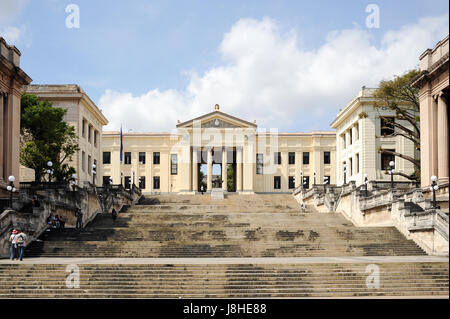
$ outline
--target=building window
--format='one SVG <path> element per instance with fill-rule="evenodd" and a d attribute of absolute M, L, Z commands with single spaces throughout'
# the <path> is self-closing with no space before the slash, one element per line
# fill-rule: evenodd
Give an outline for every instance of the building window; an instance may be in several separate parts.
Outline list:
<path fill-rule="evenodd" d="M 160 164 L 160 152 L 154 152 L 153 155 L 153 164 L 157 164 L 156 165 Z"/>
<path fill-rule="evenodd" d="M 330 164 L 331 162 L 331 156 L 330 152 L 325 151 L 324 154 L 324 164 Z"/>
<path fill-rule="evenodd" d="M 90 124 L 88 127 L 88 140 L 90 144 L 91 142 L 92 131 L 92 127 Z"/>
<path fill-rule="evenodd" d="M 331 181 L 330 178 L 330 176 L 324 176 L 324 184 L 325 184 L 329 185 Z"/>
<path fill-rule="evenodd" d="M 305 189 L 309 189 L 309 185 L 310 181 L 309 180 L 309 176 L 304 176 L 303 179 L 303 188 Z"/>
<path fill-rule="evenodd" d="M 289 189 L 294 189 L 295 187 L 295 181 L 294 176 L 289 176 L 289 184 L 288 182 L 289 186 Z"/>
<path fill-rule="evenodd" d="M 352 133 L 352 129 L 351 127 L 348 133 L 349 137 L 349 145 L 352 145 L 352 138 L 353 140 Z"/>
<path fill-rule="evenodd" d="M 360 170 L 359 163 L 359 153 L 357 153 L 356 156 L 356 173 L 358 174 Z"/>
<path fill-rule="evenodd" d="M 125 164 L 131 164 L 131 152 L 126 152 L 124 153 L 125 157 Z"/>
<path fill-rule="evenodd" d="M 292 165 L 296 164 L 295 163 L 295 152 L 289 152 L 288 156 L 289 160 L 289 164 Z"/>
<path fill-rule="evenodd" d="M 91 175 L 92 171 L 91 172 L 92 168 L 91 161 L 91 157 L 92 156 L 88 155 L 88 161 L 87 165 L 88 163 L 88 169 L 87 167 L 88 171 L 88 174 Z"/>
<path fill-rule="evenodd" d="M 103 152 L 103 164 L 111 164 L 111 152 Z"/>
<path fill-rule="evenodd" d="M 395 156 L 387 153 L 382 153 L 381 156 L 381 169 L 384 170 L 390 170 L 389 162 L 392 161 L 396 162 L 395 161 Z M 390 149 L 386 151 L 390 151 L 395 152 L 395 150 L 394 149 Z"/>
<path fill-rule="evenodd" d="M 394 118 L 392 117 L 382 117 L 380 119 L 381 135 L 384 136 L 389 136 L 393 134 L 394 134 Z"/>
<path fill-rule="evenodd" d="M 86 171 L 86 156 L 84 151 L 82 151 L 82 170 L 85 171 Z"/>
<path fill-rule="evenodd" d="M 280 165 L 281 163 L 281 152 L 274 152 L 274 164 L 276 165 Z"/>
<path fill-rule="evenodd" d="M 139 164 L 145 164 L 146 162 L 146 153 L 144 152 L 139 152 Z"/>
<path fill-rule="evenodd" d="M 85 138 L 86 136 L 85 131 L 86 125 L 86 121 L 84 118 L 82 121 L 82 137 Z"/>
<path fill-rule="evenodd" d="M 96 129 L 94 132 L 94 146 L 97 147 L 97 140 L 98 132 Z"/>
<path fill-rule="evenodd" d="M 256 161 L 256 174 L 261 175 L 263 174 L 263 154 L 257 154 Z"/>
<path fill-rule="evenodd" d="M 110 176 L 103 176 L 103 185 L 106 186 L 111 184 L 110 181 Z"/>
<path fill-rule="evenodd" d="M 131 176 L 125 176 L 125 189 L 130 189 L 131 187 Z"/>
<path fill-rule="evenodd" d="M 349 169 L 349 175 L 352 176 L 353 174 L 353 158 L 350 158 L 349 161 L 350 166 Z"/>
<path fill-rule="evenodd" d="M 274 176 L 274 189 L 281 189 L 281 177 L 279 176 Z"/>
<path fill-rule="evenodd" d="M 177 175 L 177 166 L 178 168 L 177 154 L 171 154 L 171 175 Z"/>
<path fill-rule="evenodd" d="M 141 189 L 145 189 L 146 187 L 145 180 L 145 176 L 140 176 L 139 181 L 139 188 Z"/>
<path fill-rule="evenodd" d="M 309 152 L 303 152 L 303 163 L 304 165 L 308 165 L 309 163 Z"/>
<path fill-rule="evenodd" d="M 160 189 L 160 177 L 158 176 L 154 176 L 153 179 L 153 189 Z"/>

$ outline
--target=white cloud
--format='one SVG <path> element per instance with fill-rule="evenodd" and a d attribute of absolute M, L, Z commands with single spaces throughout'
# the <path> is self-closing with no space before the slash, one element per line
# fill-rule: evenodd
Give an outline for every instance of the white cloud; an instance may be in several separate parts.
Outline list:
<path fill-rule="evenodd" d="M 12 24 L 28 3 L 28 0 L 0 0 L 0 36 L 6 40 L 8 44 L 16 45 L 21 44 L 29 45 L 30 39 L 29 33 L 24 25 L 20 26 L 21 27 L 13 26 Z"/>
<path fill-rule="evenodd" d="M 177 118 L 182 121 L 212 111 L 214 104 L 219 103 L 223 111 L 251 121 L 256 119 L 260 127 L 277 127 L 282 130 L 291 127 L 302 132 L 304 126 L 313 127 L 311 123 L 319 123 L 321 129 L 328 129 L 330 115 L 335 115 L 357 92 L 363 85 L 374 86 L 382 79 L 398 75 L 418 65 L 419 56 L 426 48 L 431 47 L 448 33 L 448 15 L 420 19 L 417 23 L 386 32 L 380 43 L 376 44 L 368 30 L 357 28 L 330 32 L 322 45 L 314 50 L 304 50 L 298 46 L 296 33 L 293 29 L 286 33 L 281 32 L 276 22 L 268 18 L 260 20 L 241 19 L 225 34 L 219 49 L 223 61 L 222 65 L 211 69 L 201 75 L 191 73 L 189 84 L 184 91 L 154 89 L 141 96 L 107 90 L 99 102 L 110 122 L 106 129 L 118 129 L 121 123 L 135 131 L 170 131 L 175 127 Z"/>
<path fill-rule="evenodd" d="M 14 21 L 16 18 L 20 13 L 26 6 L 28 2 L 28 0 L 1 0 L 0 3 L 0 21 L 4 24 L 8 24 Z"/>
<path fill-rule="evenodd" d="M 19 44 L 23 44 L 29 47 L 30 43 L 30 37 L 26 27 L 25 26 L 17 27 L 12 26 L 8 26 L 6 27 L 0 27 L 0 36 L 2 36 L 6 41 L 9 45 L 13 45 L 17 46 Z"/>

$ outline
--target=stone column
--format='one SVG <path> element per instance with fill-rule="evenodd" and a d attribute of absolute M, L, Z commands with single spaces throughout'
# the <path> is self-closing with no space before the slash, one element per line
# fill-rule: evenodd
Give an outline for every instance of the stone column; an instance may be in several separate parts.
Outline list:
<path fill-rule="evenodd" d="M 4 101 L 4 97 L 3 92 L 0 92 L 0 138 L 0 182 L 3 178 L 4 180 L 3 173 L 3 151 L 4 153 L 3 145 L 3 141 L 4 135 L 3 137 L 4 123 L 3 115 L 4 109 L 3 103 Z"/>
<path fill-rule="evenodd" d="M 193 154 L 192 159 L 193 157 L 192 164 L 192 183 L 193 191 L 196 192 L 198 191 L 198 149 L 195 147 L 193 147 Z"/>
<path fill-rule="evenodd" d="M 211 191 L 212 189 L 212 148 L 208 148 L 207 151 L 207 191 Z"/>
<path fill-rule="evenodd" d="M 236 150 L 237 154 L 236 155 L 236 192 L 238 192 L 242 191 L 242 147 L 237 147 Z"/>
<path fill-rule="evenodd" d="M 434 175 L 438 176 L 438 133 L 439 135 L 438 128 L 438 113 L 437 111 L 438 107 L 437 102 L 438 96 L 434 96 L 432 104 L 431 117 L 431 127 L 430 125 L 431 137 L 430 141 L 431 147 L 431 168 L 432 170 L 431 175 Z"/>
<path fill-rule="evenodd" d="M 222 149 L 222 181 L 223 181 L 222 185 L 222 189 L 223 191 L 227 191 L 227 149 L 228 148 L 224 147 Z"/>
<path fill-rule="evenodd" d="M 438 176 L 439 180 L 444 182 L 448 181 L 449 175 L 449 147 L 448 122 L 447 105 L 442 92 L 438 96 L 438 108 L 437 112 L 438 122 L 438 132 L 437 136 L 438 150 Z"/>

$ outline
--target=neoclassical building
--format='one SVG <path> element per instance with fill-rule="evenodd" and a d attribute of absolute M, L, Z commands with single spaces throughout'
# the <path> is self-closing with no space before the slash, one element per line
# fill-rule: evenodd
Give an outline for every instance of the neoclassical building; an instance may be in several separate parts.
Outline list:
<path fill-rule="evenodd" d="M 448 107 L 449 85 L 449 36 L 437 43 L 434 49 L 427 49 L 420 57 L 420 73 L 413 83 L 419 90 L 421 129 L 421 179 L 422 187 L 428 187 L 431 182 L 431 176 L 437 176 L 439 184 L 448 184 L 449 180 L 449 114 Z"/>
<path fill-rule="evenodd" d="M 344 174 L 346 182 L 355 181 L 357 186 L 364 184 L 364 175 L 367 174 L 369 181 L 375 180 L 379 181 L 390 180 L 390 175 L 385 173 L 389 168 L 389 162 L 394 160 L 395 170 L 409 175 L 414 173 L 414 165 L 410 162 L 399 157 L 378 152 L 380 148 L 397 152 L 416 159 L 420 159 L 420 151 L 416 149 L 413 142 L 401 136 L 394 136 L 395 127 L 390 128 L 388 123 L 382 123 L 387 119 L 395 116 L 395 112 L 387 108 L 373 108 L 377 101 L 373 95 L 376 89 L 363 87 L 353 99 L 343 108 L 339 112 L 335 120 L 331 123 L 331 127 L 336 129 L 336 149 L 337 185 L 344 185 Z M 407 181 L 405 177 L 394 175 L 394 181 Z M 410 123 L 402 121 L 403 126 L 412 129 Z"/>
<path fill-rule="evenodd" d="M 177 124 L 173 133 L 123 133 L 123 161 L 120 161 L 121 138 L 119 132 L 103 132 L 102 148 L 103 182 L 107 185 L 112 178 L 113 185 L 123 183 L 127 188 L 133 183 L 140 186 L 144 193 L 168 193 L 191 194 L 201 191 L 201 177 L 203 171 L 206 176 L 205 191 L 209 192 L 214 187 L 221 187 L 226 191 L 242 194 L 265 193 L 289 193 L 303 182 L 305 188 L 310 188 L 312 184 L 335 183 L 335 146 L 336 140 L 334 132 L 289 133 L 267 132 L 259 132 L 256 124 L 222 112 L 216 104 L 214 111 L 194 119 Z M 224 181 L 221 185 L 215 179 Z"/>
<path fill-rule="evenodd" d="M 8 183 L 8 177 L 12 175 L 16 178 L 14 183 L 17 189 L 19 188 L 20 176 L 19 160 L 20 142 L 20 126 L 21 92 L 22 86 L 31 82 L 31 78 L 20 68 L 20 60 L 21 52 L 14 46 L 8 45 L 4 39 L 0 36 L 0 196 L 7 195 L 6 190 Z"/>
<path fill-rule="evenodd" d="M 79 151 L 74 154 L 70 165 L 74 167 L 77 173 L 77 184 L 82 185 L 86 182 L 94 183 L 101 186 L 102 165 L 100 165 L 102 141 L 102 130 L 103 126 L 108 124 L 108 121 L 101 111 L 80 86 L 73 84 L 56 85 L 50 84 L 24 85 L 23 91 L 29 94 L 33 94 L 51 102 L 53 107 L 63 108 L 67 110 L 64 120 L 74 127 L 78 140 Z M 34 181 L 34 171 L 21 167 L 21 173 L 23 181 Z"/>

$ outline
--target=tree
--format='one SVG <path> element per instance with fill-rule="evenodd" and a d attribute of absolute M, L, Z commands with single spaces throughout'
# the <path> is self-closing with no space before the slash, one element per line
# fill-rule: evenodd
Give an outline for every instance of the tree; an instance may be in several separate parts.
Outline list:
<path fill-rule="evenodd" d="M 54 175 L 56 181 L 68 181 L 76 170 L 66 163 L 71 160 L 74 153 L 79 150 L 78 143 L 78 139 L 75 133 L 75 128 L 63 120 L 67 110 L 53 107 L 49 101 L 45 100 L 40 100 L 37 95 L 23 94 L 21 100 L 21 140 L 20 163 L 26 167 L 34 169 L 36 181 L 41 181 L 47 170 L 47 162 L 52 160 Z"/>
<path fill-rule="evenodd" d="M 411 85 L 412 81 L 420 72 L 416 69 L 412 69 L 401 76 L 397 76 L 392 80 L 382 80 L 379 85 L 379 88 L 375 91 L 374 96 L 377 100 L 374 106 L 377 109 L 386 107 L 394 112 L 394 117 L 380 116 L 384 124 L 381 129 L 393 129 L 392 136 L 399 136 L 413 142 L 416 150 L 420 150 L 420 105 L 418 97 L 418 89 Z M 415 170 L 411 175 L 396 171 L 393 175 L 399 175 L 411 180 L 420 181 L 420 160 L 414 157 L 395 151 L 379 148 L 378 152 L 392 155 L 413 163 Z"/>
<path fill-rule="evenodd" d="M 234 169 L 233 165 L 229 164 L 227 168 L 227 191 L 231 192 L 235 191 L 234 178 Z"/>

